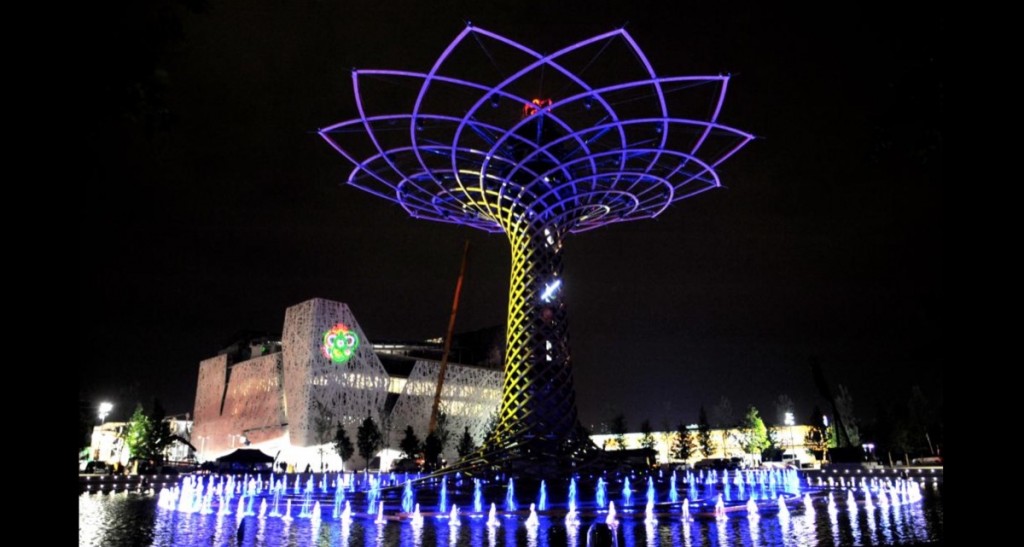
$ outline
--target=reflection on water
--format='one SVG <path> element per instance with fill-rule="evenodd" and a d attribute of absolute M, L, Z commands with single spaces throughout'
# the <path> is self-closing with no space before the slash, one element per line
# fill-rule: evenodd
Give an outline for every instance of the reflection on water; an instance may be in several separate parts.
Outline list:
<path fill-rule="evenodd" d="M 500 526 L 488 526 L 485 518 L 458 515 L 459 525 L 452 525 L 450 518 L 432 516 L 417 520 L 390 520 L 378 525 L 373 517 L 359 516 L 348 521 L 333 518 L 331 508 L 323 508 L 323 517 L 290 519 L 245 514 L 249 499 L 239 510 L 237 497 L 229 515 L 216 511 L 183 512 L 159 507 L 155 494 L 125 493 L 82 493 L 79 500 L 79 545 L 141 544 L 162 546 L 193 545 L 280 545 L 317 546 L 440 545 L 560 547 L 584 546 L 590 525 L 606 521 L 606 512 L 581 509 L 579 526 L 565 526 L 564 511 L 540 515 L 538 524 L 528 526 L 526 513 L 502 517 Z M 771 502 L 761 503 L 758 516 L 751 516 L 742 502 L 722 518 L 694 513 L 694 518 L 682 518 L 681 504 L 660 504 L 655 513 L 656 521 L 646 522 L 643 510 L 619 512 L 616 532 L 621 546 L 634 547 L 689 545 L 816 546 L 849 545 L 922 544 L 944 540 L 941 486 L 932 484 L 922 488 L 920 500 L 911 492 L 865 492 L 860 485 L 851 485 L 804 499 L 789 497 L 787 512 L 780 513 Z"/>

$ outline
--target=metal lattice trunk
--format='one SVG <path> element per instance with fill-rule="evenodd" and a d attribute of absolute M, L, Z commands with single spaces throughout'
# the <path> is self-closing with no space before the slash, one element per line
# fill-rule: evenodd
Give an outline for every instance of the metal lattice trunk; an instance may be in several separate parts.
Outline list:
<path fill-rule="evenodd" d="M 492 443 L 503 444 L 512 439 L 536 439 L 547 444 L 554 444 L 570 438 L 578 428 L 568 337 L 567 313 L 560 291 L 550 289 L 562 280 L 561 242 L 553 237 L 546 238 L 541 229 L 527 226 L 521 229 L 511 228 L 508 233 L 512 251 L 505 365 L 498 429 Z"/>

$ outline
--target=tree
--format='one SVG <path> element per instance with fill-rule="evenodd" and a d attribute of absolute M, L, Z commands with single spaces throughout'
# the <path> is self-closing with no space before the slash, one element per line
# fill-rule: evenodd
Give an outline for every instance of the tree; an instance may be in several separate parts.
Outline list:
<path fill-rule="evenodd" d="M 781 461 L 783 452 L 782 445 L 780 438 L 780 433 L 777 427 L 773 426 L 767 426 L 767 441 L 768 445 L 762 452 L 762 461 Z"/>
<path fill-rule="evenodd" d="M 702 405 L 699 412 L 697 443 L 704 457 L 710 457 L 713 449 L 711 429 L 706 412 Z"/>
<path fill-rule="evenodd" d="M 769 446 L 767 431 L 766 427 L 756 408 L 752 405 L 749 406 L 742 423 L 743 435 L 742 445 L 745 452 L 752 455 L 758 455 Z"/>
<path fill-rule="evenodd" d="M 165 450 L 174 440 L 174 435 L 172 435 L 170 428 L 170 423 L 164 420 L 166 413 L 158 399 L 154 398 L 152 404 L 152 410 L 148 417 L 150 422 L 151 431 L 150 436 L 150 457 L 158 462 L 162 462 Z"/>
<path fill-rule="evenodd" d="M 496 411 L 490 415 L 490 416 L 485 427 L 486 431 L 484 438 L 486 442 L 486 440 L 491 440 L 493 441 L 497 433 L 497 429 L 499 424 L 499 416 L 497 411 Z"/>
<path fill-rule="evenodd" d="M 712 408 L 711 413 L 712 425 L 719 430 L 720 438 L 720 447 L 723 457 L 727 455 L 726 452 L 727 443 L 726 438 L 730 428 L 736 427 L 737 422 L 731 402 L 727 397 L 722 396 L 717 404 Z"/>
<path fill-rule="evenodd" d="M 92 412 L 94 406 L 84 401 L 80 401 L 78 415 L 79 419 L 78 424 L 77 437 L 81 447 L 87 447 L 91 445 L 91 434 L 94 424 L 95 416 Z"/>
<path fill-rule="evenodd" d="M 371 459 L 383 445 L 383 438 L 380 429 L 374 420 L 368 415 L 359 427 L 357 431 L 357 444 L 360 456 L 364 458 L 368 468 Z"/>
<path fill-rule="evenodd" d="M 615 435 L 614 442 L 620 450 L 625 448 L 626 445 L 625 436 L 628 430 L 627 423 L 624 414 L 620 413 L 613 417 L 610 426 L 611 433 Z"/>
<path fill-rule="evenodd" d="M 718 402 L 711 410 L 712 425 L 717 428 L 724 429 L 735 427 L 737 422 L 731 401 L 723 395 Z"/>
<path fill-rule="evenodd" d="M 449 446 L 451 439 L 451 435 L 448 429 L 447 418 L 447 414 L 444 410 L 439 410 L 438 414 L 436 427 L 434 431 L 438 438 L 441 444 L 442 451 Z"/>
<path fill-rule="evenodd" d="M 695 449 L 693 436 L 682 422 L 677 427 L 674 435 L 674 439 L 672 447 L 672 452 L 674 457 L 681 460 L 689 460 Z"/>
<path fill-rule="evenodd" d="M 434 431 L 430 432 L 424 441 L 423 448 L 426 464 L 431 469 L 435 469 L 442 466 L 442 455 L 450 440 L 450 433 L 447 427 L 447 413 L 439 410 L 436 427 Z"/>
<path fill-rule="evenodd" d="M 95 84 L 83 91 L 92 108 L 89 113 L 89 135 L 112 139 L 119 134 L 138 133 L 154 141 L 172 129 L 180 115 L 175 109 L 177 101 L 169 100 L 173 87 L 167 84 L 184 71 L 175 72 L 175 63 L 169 61 L 173 54 L 189 43 L 188 20 L 210 10 L 212 2 L 205 0 L 157 0 L 149 2 L 96 4 L 97 12 L 89 23 L 96 36 L 117 37 L 109 40 L 95 40 L 85 45 L 89 58 L 95 59 Z"/>
<path fill-rule="evenodd" d="M 404 437 L 400 442 L 399 447 L 407 458 L 415 458 L 421 449 L 421 441 L 415 434 L 411 424 L 406 428 Z"/>
<path fill-rule="evenodd" d="M 641 431 L 642 435 L 640 441 L 641 448 L 654 449 L 656 441 L 652 435 L 653 431 L 649 420 L 645 419 L 641 425 Z"/>
<path fill-rule="evenodd" d="M 932 421 L 932 415 L 931 406 L 919 385 L 912 386 L 910 401 L 907 404 L 907 412 L 908 436 L 911 444 L 921 446 L 925 444 L 921 441 L 927 441 L 929 452 L 934 455 L 934 451 L 929 434 L 929 427 Z"/>
<path fill-rule="evenodd" d="M 318 452 L 320 456 L 320 469 L 322 473 L 324 467 L 323 460 L 325 449 L 325 445 L 332 440 L 332 434 L 335 430 L 333 417 L 327 406 L 318 400 L 314 399 L 315 413 L 313 419 L 313 430 L 316 442 L 318 446 Z"/>
<path fill-rule="evenodd" d="M 342 469 L 344 472 L 344 462 L 351 458 L 354 452 L 354 447 L 343 425 L 339 423 L 336 430 L 334 442 L 334 448 L 342 460 Z"/>
<path fill-rule="evenodd" d="M 860 446 L 859 431 L 853 409 L 853 401 L 852 397 L 846 388 L 841 383 L 838 387 L 838 393 L 835 399 L 835 405 L 842 419 L 841 421 L 845 430 L 845 435 L 849 442 L 849 446 L 855 447 Z"/>
<path fill-rule="evenodd" d="M 810 423 L 804 441 L 806 446 L 811 450 L 815 457 L 820 459 L 824 457 L 824 453 L 829 447 L 829 436 L 828 429 L 824 424 L 824 418 L 819 408 L 815 406 L 810 417 Z"/>
<path fill-rule="evenodd" d="M 464 433 L 457 447 L 457 451 L 460 457 L 464 457 L 472 453 L 476 448 L 475 442 L 468 429 L 468 425 L 464 429 Z"/>
<path fill-rule="evenodd" d="M 144 413 L 141 403 L 139 403 L 130 419 L 128 427 L 125 434 L 125 443 L 129 451 L 130 458 L 138 460 L 149 460 L 153 455 L 153 430 L 152 423 L 148 416 Z"/>
<path fill-rule="evenodd" d="M 390 443 L 392 439 L 392 417 L 389 413 L 380 418 L 379 430 L 381 431 L 382 439 L 381 448 L 391 448 Z"/>
<path fill-rule="evenodd" d="M 811 357 L 810 364 L 813 380 L 821 396 L 831 404 L 833 420 L 830 429 L 836 436 L 836 446 L 852 446 L 845 423 L 846 418 L 840 410 L 839 406 L 838 396 L 833 396 L 824 374 L 823 368 L 820 361 L 815 357 Z"/>
<path fill-rule="evenodd" d="M 425 462 L 428 469 L 437 469 L 440 465 L 440 457 L 443 452 L 444 447 L 440 438 L 436 431 L 429 433 L 424 442 L 424 448 Z"/>
<path fill-rule="evenodd" d="M 782 443 L 780 437 L 780 430 L 775 426 L 767 426 L 767 438 L 768 446 L 766 450 L 776 450 L 781 452 Z"/>
<path fill-rule="evenodd" d="M 660 428 L 660 434 L 661 440 L 666 449 L 666 458 L 672 458 L 672 452 L 676 437 L 676 432 L 667 417 L 663 416 Z M 671 405 L 669 404 L 662 405 L 667 411 L 671 411 Z"/>

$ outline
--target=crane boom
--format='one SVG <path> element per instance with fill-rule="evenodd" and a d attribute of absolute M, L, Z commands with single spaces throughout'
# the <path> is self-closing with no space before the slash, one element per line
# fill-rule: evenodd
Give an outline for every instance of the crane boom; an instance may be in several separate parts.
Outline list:
<path fill-rule="evenodd" d="M 459 274 L 456 286 L 447 332 L 445 337 L 444 346 L 432 408 L 428 431 L 428 435 L 436 430 L 442 390 L 445 379 L 451 345 L 462 285 L 466 269 L 469 249 L 470 245 L 469 240 L 466 240 Z"/>

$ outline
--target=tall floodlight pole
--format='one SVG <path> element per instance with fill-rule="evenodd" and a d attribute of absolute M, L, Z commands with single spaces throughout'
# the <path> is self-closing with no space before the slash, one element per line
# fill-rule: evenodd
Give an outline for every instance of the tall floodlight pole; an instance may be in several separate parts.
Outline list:
<path fill-rule="evenodd" d="M 788 426 L 790 434 L 791 439 L 791 450 L 795 450 L 795 438 L 793 434 L 793 427 L 795 424 L 795 420 L 793 412 L 786 411 L 784 415 L 784 424 Z"/>
<path fill-rule="evenodd" d="M 572 456 L 592 447 L 578 423 L 570 359 L 561 254 L 566 235 L 615 223 L 656 217 L 673 203 L 721 185 L 715 168 L 754 137 L 718 123 L 729 76 L 658 76 L 629 33 L 621 29 L 596 36 L 546 55 L 495 33 L 467 25 L 426 73 L 397 70 L 353 70 L 352 77 L 358 117 L 321 129 L 319 134 L 354 165 L 347 183 L 402 206 L 411 216 L 507 234 L 512 254 L 504 376 L 497 431 L 476 456 L 485 462 L 525 457 L 534 460 Z"/>
<path fill-rule="evenodd" d="M 98 410 L 98 416 L 102 423 L 100 424 L 105 423 L 105 419 L 113 409 L 113 404 L 109 402 L 104 401 L 104 402 L 99 403 Z"/>

